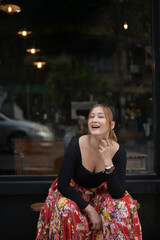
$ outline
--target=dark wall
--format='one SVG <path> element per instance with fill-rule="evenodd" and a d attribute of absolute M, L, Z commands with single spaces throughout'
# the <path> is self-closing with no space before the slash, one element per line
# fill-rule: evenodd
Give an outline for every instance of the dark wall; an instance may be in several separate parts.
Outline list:
<path fill-rule="evenodd" d="M 37 221 L 39 213 L 38 212 L 34 212 L 30 209 L 30 205 L 35 202 L 40 202 L 45 200 L 45 196 L 26 195 L 20 196 L 22 195 L 16 196 L 1 196 L 0 199 L 0 204 L 1 208 L 0 213 L 1 216 L 0 221 L 0 239 L 9 240 L 31 240 L 35 239 L 36 233 L 36 229 Z"/>
<path fill-rule="evenodd" d="M 141 204 L 141 208 L 138 210 L 139 216 L 141 223 L 142 226 L 143 240 L 159 240 L 160 238 L 160 217 L 159 219 L 160 213 L 160 194 L 140 194 L 136 195 L 131 195 L 136 199 L 137 199 L 140 204 Z"/>
<path fill-rule="evenodd" d="M 39 202 L 44 201 L 46 196 L 42 195 L 18 195 L 14 196 L 0 196 L 0 204 L 1 208 L 0 213 L 0 239 L 9 240 L 34 240 L 36 235 L 36 227 L 39 213 L 30 210 L 30 205 L 35 202 Z M 141 204 L 141 208 L 138 211 L 142 226 L 143 232 L 143 240 L 159 240 L 160 238 L 160 194 L 136 194 L 132 196 Z"/>

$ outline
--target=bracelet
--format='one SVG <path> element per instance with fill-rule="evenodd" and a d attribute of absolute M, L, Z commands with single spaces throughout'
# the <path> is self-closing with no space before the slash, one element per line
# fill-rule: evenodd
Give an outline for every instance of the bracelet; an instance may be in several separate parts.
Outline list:
<path fill-rule="evenodd" d="M 105 168 L 104 172 L 108 174 L 114 171 L 115 170 L 115 166 L 113 165 L 108 168 Z"/>
<path fill-rule="evenodd" d="M 114 165 L 113 164 L 107 167 L 105 167 L 105 169 L 109 169 L 113 167 Z"/>

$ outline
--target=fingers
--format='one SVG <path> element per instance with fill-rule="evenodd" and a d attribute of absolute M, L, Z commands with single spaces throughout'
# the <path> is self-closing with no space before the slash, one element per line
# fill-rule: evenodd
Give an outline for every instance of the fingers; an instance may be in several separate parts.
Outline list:
<path fill-rule="evenodd" d="M 111 144 L 111 140 L 109 139 L 102 139 L 100 145 L 104 146 L 105 147 L 112 145 Z"/>
<path fill-rule="evenodd" d="M 104 150 L 107 146 L 107 141 L 105 140 L 101 140 L 100 145 L 99 143 L 99 148 L 100 150 Z"/>
<path fill-rule="evenodd" d="M 101 230 L 102 228 L 102 223 L 98 224 L 97 224 L 95 229 L 97 230 Z"/>
<path fill-rule="evenodd" d="M 102 139 L 101 142 L 102 145 L 105 146 L 108 144 L 108 139 Z"/>
<path fill-rule="evenodd" d="M 106 150 L 106 148 L 110 147 L 111 143 L 109 139 L 105 140 L 104 139 L 100 141 L 102 142 L 99 144 L 99 150 L 100 152 Z"/>
<path fill-rule="evenodd" d="M 94 224 L 92 228 L 93 231 L 93 229 L 96 230 L 101 230 L 102 228 L 102 222 L 100 223 Z"/>

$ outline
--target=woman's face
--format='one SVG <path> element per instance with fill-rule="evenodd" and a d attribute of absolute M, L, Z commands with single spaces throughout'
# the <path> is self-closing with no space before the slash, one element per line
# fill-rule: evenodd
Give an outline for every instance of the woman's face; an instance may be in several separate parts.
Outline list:
<path fill-rule="evenodd" d="M 103 107 L 99 106 L 98 106 L 94 108 L 91 112 L 89 116 L 88 123 L 88 128 L 91 135 L 98 136 L 104 136 L 108 138 L 110 130 L 108 118 L 107 120 L 106 117 L 104 113 Z"/>

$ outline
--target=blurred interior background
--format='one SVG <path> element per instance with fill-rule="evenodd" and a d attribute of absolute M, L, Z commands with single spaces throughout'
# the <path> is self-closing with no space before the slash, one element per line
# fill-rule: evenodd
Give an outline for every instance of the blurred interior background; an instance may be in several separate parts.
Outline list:
<path fill-rule="evenodd" d="M 153 148 L 152 73 L 152 58 L 151 7 L 150 1 L 130 0 L 120 0 L 80 1 L 68 0 L 64 1 L 50 0 L 44 1 L 40 0 L 16 1 L 9 5 L 7 1 L 0 1 L 0 30 L 1 34 L 0 43 L 0 142 L 1 151 L 0 174 L 46 174 L 57 173 L 66 145 L 71 138 L 87 132 L 87 115 L 91 106 L 96 103 L 105 103 L 111 106 L 115 113 L 116 126 L 115 131 L 118 137 L 119 142 L 126 147 L 128 159 L 127 170 L 128 174 L 145 174 L 154 172 Z M 59 154 L 56 153 L 58 143 Z M 41 163 L 38 162 L 41 154 Z M 48 153 L 48 162 L 46 157 Z"/>
<path fill-rule="evenodd" d="M 160 124 L 159 104 L 160 100 L 160 74 L 159 70 L 160 62 L 159 54 L 160 44 L 159 38 L 160 20 L 160 0 L 76 0 L 11 0 L 0 0 L 0 174 L 1 238 L 7 240 L 31 240 L 35 238 L 38 213 L 30 211 L 30 205 L 35 202 L 43 202 L 47 195 L 50 185 L 57 176 L 66 146 L 74 136 L 79 136 L 87 132 L 87 115 L 90 107 L 97 103 L 105 103 L 112 107 L 115 114 L 116 125 L 115 130 L 119 143 L 123 145 L 127 152 L 127 189 L 142 206 L 138 211 L 142 225 L 143 235 L 143 240 L 159 239 L 160 166 L 159 162 L 160 148 Z"/>

